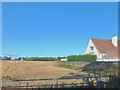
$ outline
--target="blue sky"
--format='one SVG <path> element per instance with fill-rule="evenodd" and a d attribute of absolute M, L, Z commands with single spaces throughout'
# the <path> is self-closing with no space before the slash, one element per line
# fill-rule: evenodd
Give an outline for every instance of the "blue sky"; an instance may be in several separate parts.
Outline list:
<path fill-rule="evenodd" d="M 37 3 L 30 2 L 32 3 L 25 2 L 27 3 L 3 3 L 3 23 L 2 21 L 3 26 L 2 37 L 3 37 L 2 42 L 3 48 L 3 55 L 12 53 L 16 53 L 19 56 L 56 56 L 54 57 L 60 56 L 64 56 L 76 54 L 84 54 L 86 48 L 89 40 L 91 38 L 100 38 L 111 39 L 111 38 L 114 34 L 118 35 L 118 6 L 117 2 L 107 3 L 108 2 L 100 3 L 95 2 L 87 3 L 80 2 L 78 3 L 70 3 L 66 2 L 62 3 L 55 3 L 53 2 L 45 3 L 41 2 Z"/>

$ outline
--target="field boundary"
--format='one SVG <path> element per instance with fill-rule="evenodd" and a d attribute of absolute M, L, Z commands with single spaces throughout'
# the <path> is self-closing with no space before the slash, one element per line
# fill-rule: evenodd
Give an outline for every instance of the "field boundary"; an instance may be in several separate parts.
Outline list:
<path fill-rule="evenodd" d="M 72 87 L 70 86 L 74 87 L 89 86 L 87 87 L 96 86 L 94 87 L 98 86 L 98 83 L 101 82 L 102 82 L 101 85 L 102 83 L 102 88 L 104 88 L 106 83 L 106 81 L 101 80 L 104 79 L 108 79 L 109 80 L 113 77 L 111 76 L 93 76 L 87 75 L 89 76 L 83 76 L 74 78 L 70 77 L 60 78 L 46 78 L 42 79 L 44 78 L 40 79 L 42 78 L 38 79 L 34 79 L 20 80 L 3 80 L 1 81 L 5 83 L 10 82 L 15 82 L 13 83 L 18 82 L 25 82 L 26 84 L 27 85 L 21 86 L 16 85 L 18 86 L 2 86 L 2 88 L 27 88 L 25 87 L 29 88 L 38 87 L 46 88 L 50 87 L 48 88 L 53 87 L 59 87 L 57 88 L 62 87 Z M 32 85 L 28 85 L 29 82 L 32 81 L 41 81 L 50 80 L 54 80 L 55 82 L 55 80 L 59 82 L 61 80 L 72 80 L 73 79 L 80 79 L 84 82 L 78 82 L 80 83 L 76 82 L 70 84 L 64 83 L 65 84 L 60 83 L 46 84 Z M 92 79 L 96 80 L 93 82 Z"/>

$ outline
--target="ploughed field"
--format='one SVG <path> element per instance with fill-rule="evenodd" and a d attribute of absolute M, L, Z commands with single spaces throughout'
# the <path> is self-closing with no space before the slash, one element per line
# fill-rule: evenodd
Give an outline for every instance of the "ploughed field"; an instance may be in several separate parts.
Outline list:
<path fill-rule="evenodd" d="M 57 78 L 65 76 L 68 76 L 72 74 L 70 73 L 75 74 L 82 74 L 82 72 L 79 72 L 75 70 L 69 69 L 68 69 L 61 67 L 56 66 L 56 63 L 58 62 L 54 61 L 13 61 L 5 60 L 0 62 L 2 62 L 2 78 L 5 79 L 23 79 L 38 78 Z"/>

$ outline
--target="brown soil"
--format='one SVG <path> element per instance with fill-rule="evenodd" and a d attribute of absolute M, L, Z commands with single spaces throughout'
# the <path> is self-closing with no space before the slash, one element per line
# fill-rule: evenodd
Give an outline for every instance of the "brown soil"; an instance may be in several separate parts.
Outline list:
<path fill-rule="evenodd" d="M 56 62 L 54 61 L 11 61 L 5 60 L 7 61 L 1 61 L 2 63 L 2 76 L 3 78 L 8 77 L 9 77 L 9 79 L 13 78 L 14 79 L 21 79 L 36 78 L 54 78 L 66 76 L 70 75 L 70 73 L 78 74 L 80 72 L 73 70 L 67 69 L 60 67 L 55 66 L 56 64 Z"/>

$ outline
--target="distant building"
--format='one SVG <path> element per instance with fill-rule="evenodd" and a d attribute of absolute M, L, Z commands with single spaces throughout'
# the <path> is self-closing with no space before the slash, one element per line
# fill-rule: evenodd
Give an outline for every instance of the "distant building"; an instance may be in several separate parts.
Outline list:
<path fill-rule="evenodd" d="M 67 61 L 67 59 L 60 59 L 60 61 Z"/>
<path fill-rule="evenodd" d="M 98 59 L 112 59 L 115 58 L 113 59 L 120 57 L 119 53 L 120 55 L 120 53 L 117 52 L 120 52 L 120 49 L 118 49 L 119 43 L 120 45 L 120 40 L 117 39 L 117 36 L 113 36 L 112 39 L 113 40 L 100 39 L 96 38 L 92 38 L 90 39 L 86 49 L 85 54 L 91 54 L 96 55 Z"/>

